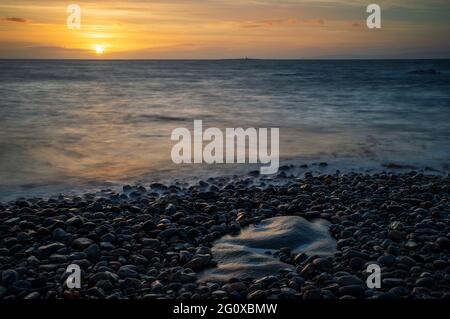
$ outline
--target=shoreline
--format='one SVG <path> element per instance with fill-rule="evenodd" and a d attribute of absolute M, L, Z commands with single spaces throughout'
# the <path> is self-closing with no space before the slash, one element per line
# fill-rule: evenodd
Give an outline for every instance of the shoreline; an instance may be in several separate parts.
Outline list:
<path fill-rule="evenodd" d="M 206 180 L 210 178 L 230 180 L 247 176 L 264 178 L 267 182 L 286 183 L 285 178 L 301 178 L 307 171 L 316 174 L 336 174 L 336 172 L 348 174 L 404 173 L 411 171 L 447 177 L 450 173 L 450 167 L 441 160 L 434 162 L 420 160 L 406 162 L 399 160 L 385 160 L 342 156 L 344 157 L 324 156 L 322 157 L 304 157 L 282 158 L 278 173 L 270 175 L 262 175 L 256 172 L 260 170 L 258 164 L 196 164 L 194 168 L 188 164 L 169 167 L 149 173 L 141 173 L 129 176 L 119 180 L 114 179 L 98 180 L 87 180 L 68 178 L 58 181 L 51 181 L 12 185 L 0 185 L 0 203 L 5 203 L 21 199 L 38 198 L 47 199 L 59 196 L 70 197 L 82 196 L 87 193 L 99 196 L 106 192 L 120 192 L 124 185 L 138 186 L 147 185 L 156 182 L 169 185 L 173 184 L 186 187 L 195 185 L 201 180 Z"/>
<path fill-rule="evenodd" d="M 314 175 L 307 171 L 301 178 L 293 177 L 281 169 L 282 176 L 270 181 L 251 176 L 205 179 L 194 185 L 152 183 L 149 187 L 125 185 L 120 193 L 105 192 L 101 198 L 92 194 L 44 199 L 22 199 L 0 204 L 1 236 L 0 253 L 1 267 L 0 298 L 10 299 L 59 298 L 170 298 L 244 298 L 314 299 L 387 298 L 450 298 L 450 233 L 449 218 L 450 180 L 449 176 L 429 175 L 416 172 L 400 173 L 381 172 L 372 174 L 352 173 Z M 215 266 L 216 262 L 211 252 L 212 243 L 226 234 L 238 233 L 244 227 L 275 216 L 299 216 L 309 220 L 320 218 L 330 222 L 329 232 L 337 242 L 337 252 L 331 257 L 318 257 L 281 249 L 275 257 L 296 270 L 260 278 L 198 283 L 198 273 Z M 382 273 L 382 289 L 367 289 L 365 266 L 371 263 L 380 264 Z M 70 290 L 64 285 L 67 265 L 77 263 L 82 269 L 81 289 Z"/>

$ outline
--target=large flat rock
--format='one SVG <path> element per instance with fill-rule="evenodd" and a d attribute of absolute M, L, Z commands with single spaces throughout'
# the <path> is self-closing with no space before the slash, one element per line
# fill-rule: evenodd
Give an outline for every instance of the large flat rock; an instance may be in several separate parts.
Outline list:
<path fill-rule="evenodd" d="M 283 247 L 289 247 L 294 253 L 303 252 L 310 255 L 330 256 L 336 251 L 336 243 L 329 233 L 328 228 L 329 223 L 324 220 L 316 220 L 311 222 L 299 216 L 284 216 L 267 219 L 243 229 L 237 236 L 227 235 L 215 242 L 212 251 L 214 259 L 218 261 L 218 267 L 206 270 L 199 275 L 199 281 L 225 281 L 232 277 L 242 279 L 247 277 L 258 278 L 267 275 L 278 274 L 281 269 L 296 270 L 293 266 L 282 262 L 266 252 L 272 253 Z"/>

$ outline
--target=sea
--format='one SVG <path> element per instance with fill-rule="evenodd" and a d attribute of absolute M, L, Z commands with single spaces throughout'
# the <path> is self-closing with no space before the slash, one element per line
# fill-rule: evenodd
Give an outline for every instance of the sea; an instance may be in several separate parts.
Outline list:
<path fill-rule="evenodd" d="M 308 169 L 320 172 L 351 171 L 372 173 L 390 169 L 419 171 L 432 174 L 449 174 L 450 167 L 450 60 L 275 60 L 238 59 L 226 60 L 0 60 L 0 201 L 7 201 L 22 197 L 80 193 L 98 189 L 119 187 L 124 184 L 146 184 L 155 181 L 185 180 L 192 181 L 213 176 L 238 176 L 258 167 L 254 164 L 173 164 L 171 150 L 175 142 L 171 140 L 171 132 L 178 127 L 193 130 L 194 120 L 203 120 L 203 128 L 279 128 L 280 165 L 308 165 Z"/>

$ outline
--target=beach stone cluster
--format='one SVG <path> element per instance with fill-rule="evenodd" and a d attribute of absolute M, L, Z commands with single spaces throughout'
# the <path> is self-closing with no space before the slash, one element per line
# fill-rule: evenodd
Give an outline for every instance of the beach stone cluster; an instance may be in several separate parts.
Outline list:
<path fill-rule="evenodd" d="M 317 175 L 307 173 L 299 179 L 284 172 L 277 177 L 269 180 L 253 176 L 208 179 L 193 186 L 153 184 L 144 186 L 124 186 L 121 192 L 108 191 L 80 196 L 61 196 L 49 199 L 29 198 L 0 204 L 0 299 L 74 298 L 157 298 L 316 299 L 391 298 L 450 298 L 450 232 L 449 219 L 450 180 L 449 176 L 425 175 L 414 171 L 409 173 L 347 174 Z M 211 250 L 214 241 L 227 234 L 238 234 L 242 228 L 267 218 L 287 215 L 301 216 L 307 219 L 323 218 L 330 222 L 329 232 L 337 240 L 337 251 L 332 257 L 320 257 L 303 253 L 293 254 L 287 247 L 281 247 L 274 257 L 291 266 L 285 271 L 257 278 L 230 279 L 226 282 L 198 282 L 198 273 L 217 265 Z M 71 263 L 81 267 L 81 289 L 69 289 L 65 282 L 69 274 L 65 270 Z M 378 264 L 381 268 L 381 289 L 367 288 L 368 264 Z"/>

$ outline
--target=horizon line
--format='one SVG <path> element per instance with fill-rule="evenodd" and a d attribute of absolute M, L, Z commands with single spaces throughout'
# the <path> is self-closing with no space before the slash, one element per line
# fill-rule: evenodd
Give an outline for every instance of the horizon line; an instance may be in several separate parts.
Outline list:
<path fill-rule="evenodd" d="M 265 61 L 301 61 L 328 60 L 332 61 L 341 60 L 362 60 L 360 61 L 369 60 L 450 60 L 450 56 L 448 57 L 419 57 L 405 58 L 401 57 L 391 58 L 388 57 L 384 58 L 380 57 L 376 58 L 365 57 L 353 58 L 340 57 L 332 58 L 323 58 L 319 57 L 315 58 L 110 58 L 112 59 L 104 58 L 0 58 L 0 61 L 9 60 L 38 60 L 53 61 L 51 60 L 60 61 L 250 61 L 254 60 Z"/>

